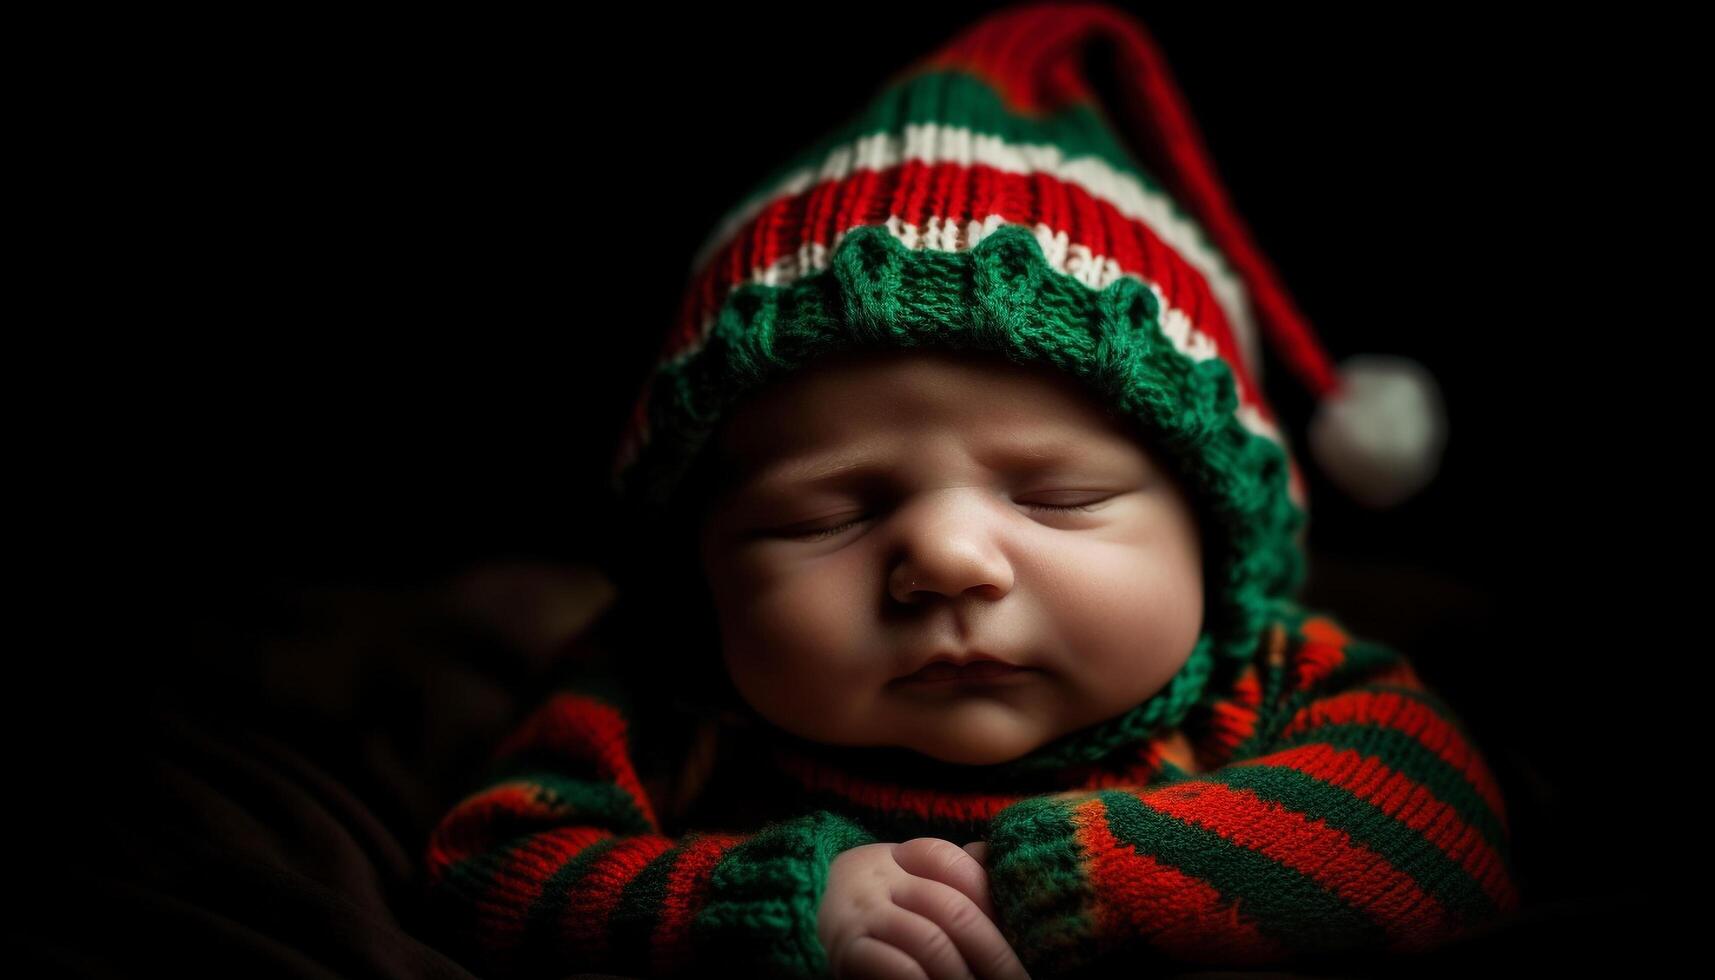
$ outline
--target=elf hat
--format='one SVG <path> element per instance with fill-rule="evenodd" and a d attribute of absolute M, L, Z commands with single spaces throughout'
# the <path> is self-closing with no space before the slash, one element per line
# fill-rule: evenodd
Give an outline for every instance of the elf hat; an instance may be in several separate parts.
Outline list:
<path fill-rule="evenodd" d="M 1299 468 L 1261 388 L 1261 337 L 1320 402 L 1310 441 L 1322 469 L 1351 495 L 1376 507 L 1402 500 L 1431 479 L 1445 430 L 1433 381 L 1411 361 L 1358 359 L 1337 372 L 1233 208 L 1158 48 L 1136 17 L 1108 5 L 1036 3 L 996 11 L 890 79 L 866 108 L 781 167 L 724 218 L 694 259 L 680 311 L 629 418 L 612 471 L 612 489 L 621 501 L 666 514 L 720 423 L 743 396 L 838 350 L 929 347 L 982 352 L 1071 373 L 1102 403 L 1136 424 L 1196 499 L 1205 537 L 1206 629 L 1186 665 L 1163 691 L 1131 712 L 1030 758 L 1047 767 L 1174 723 L 1252 655 L 1277 601 L 1302 588 L 1307 500 Z"/>

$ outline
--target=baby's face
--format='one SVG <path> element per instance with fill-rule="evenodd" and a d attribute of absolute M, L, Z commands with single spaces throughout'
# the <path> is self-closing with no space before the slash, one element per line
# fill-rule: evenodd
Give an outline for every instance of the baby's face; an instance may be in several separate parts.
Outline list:
<path fill-rule="evenodd" d="M 1197 519 L 1171 473 L 1067 376 L 932 351 L 841 356 L 765 390 L 731 416 L 717 443 L 734 476 L 704 522 L 698 544 L 719 621 L 724 661 L 736 688 L 762 716 L 789 732 L 820 742 L 854 746 L 901 746 L 947 762 L 982 765 L 1009 761 L 1074 730 L 1117 716 L 1161 689 L 1185 663 L 1202 629 L 1203 585 Z M 980 652 L 1016 668 L 999 676 L 931 680 L 915 675 L 940 654 L 962 662 Z"/>

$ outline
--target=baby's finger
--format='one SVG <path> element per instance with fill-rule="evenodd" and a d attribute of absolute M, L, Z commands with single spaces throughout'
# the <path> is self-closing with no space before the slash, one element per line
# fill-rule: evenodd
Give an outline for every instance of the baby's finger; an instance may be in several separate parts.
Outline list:
<path fill-rule="evenodd" d="M 896 948 L 912 959 L 931 980 L 973 980 L 973 972 L 966 964 L 962 949 L 940 924 L 902 904 L 896 891 L 892 907 L 887 908 L 885 913 L 872 920 L 868 927 L 868 936 Z M 970 917 L 980 920 L 981 916 L 973 909 Z M 920 884 L 939 884 L 931 882 L 916 882 Z"/>
<path fill-rule="evenodd" d="M 830 962 L 830 969 L 836 980 L 892 980 L 897 977 L 906 980 L 930 980 L 924 970 L 910 955 L 872 936 L 865 935 L 854 939 L 840 953 L 837 961 Z"/>
<path fill-rule="evenodd" d="M 982 980 L 1028 980 L 1027 972 L 993 920 L 982 913 L 967 896 L 946 884 L 926 878 L 918 878 L 893 888 L 893 903 L 900 908 L 921 915 L 943 930 L 956 947 L 963 964 Z"/>
<path fill-rule="evenodd" d="M 987 872 L 968 851 L 948 841 L 937 838 L 916 838 L 898 845 L 894 852 L 894 860 L 901 869 L 912 875 L 946 884 L 968 896 L 991 921 L 997 917 L 990 896 Z"/>

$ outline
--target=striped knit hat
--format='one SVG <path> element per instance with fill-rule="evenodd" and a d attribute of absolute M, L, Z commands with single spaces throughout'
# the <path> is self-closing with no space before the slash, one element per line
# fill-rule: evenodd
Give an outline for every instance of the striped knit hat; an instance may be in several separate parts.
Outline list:
<path fill-rule="evenodd" d="M 1210 672 L 1249 657 L 1277 598 L 1292 596 L 1302 584 L 1306 497 L 1298 465 L 1261 389 L 1260 335 L 1322 403 L 1310 434 L 1321 467 L 1348 492 L 1379 507 L 1403 498 L 1429 480 L 1443 436 L 1433 382 L 1411 362 L 1378 358 L 1337 373 L 1230 204 L 1157 46 L 1134 16 L 1101 4 L 1029 4 L 996 11 L 891 79 L 864 110 L 777 170 L 724 219 L 696 256 L 680 312 L 630 418 L 613 469 L 613 490 L 621 500 L 666 512 L 720 422 L 744 395 L 829 353 L 856 348 L 949 348 L 997 353 L 1016 363 L 1046 365 L 1079 377 L 1098 400 L 1135 421 L 1175 466 L 1203 516 L 1209 584 L 1204 636 L 1178 677 L 1127 725 L 1173 723 L 1207 690 Z M 1119 97 L 1104 105 L 1091 74 L 1111 66 Z"/>

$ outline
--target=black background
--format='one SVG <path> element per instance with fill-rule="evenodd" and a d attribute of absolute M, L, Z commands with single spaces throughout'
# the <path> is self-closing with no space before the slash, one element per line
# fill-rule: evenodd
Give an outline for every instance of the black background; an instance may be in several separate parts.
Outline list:
<path fill-rule="evenodd" d="M 673 314 L 690 255 L 722 212 L 783 157 L 861 106 L 879 82 L 993 4 L 871 4 L 836 12 L 621 9 L 571 24 L 409 19 L 330 23 L 287 19 L 152 26 L 158 40 L 123 51 L 83 111 L 59 122 L 86 150 L 64 156 L 80 189 L 56 234 L 113 271 L 68 284 L 66 310 L 102 324 L 100 343 L 71 329 L 67 355 L 85 364 L 59 401 L 97 409 L 87 435 L 54 444 L 56 457 L 86 473 L 71 495 L 102 541 L 68 581 L 93 620 L 127 629 L 132 598 L 152 632 L 95 651 L 117 678 L 161 669 L 198 637 L 269 630 L 261 598 L 334 582 L 387 588 L 432 582 L 488 558 L 591 561 L 626 545 L 607 518 L 603 480 L 625 415 Z M 1357 627 L 1424 620 L 1457 606 L 1435 650 L 1411 650 L 1500 751 L 1528 764 L 1534 797 L 1554 816 L 1537 870 L 1560 895 L 1640 888 L 1655 859 L 1635 849 L 1614 860 L 1613 841 L 1646 847 L 1645 764 L 1663 752 L 1657 678 L 1679 676 L 1678 642 L 1654 613 L 1660 541 L 1641 529 L 1677 503 L 1648 481 L 1687 451 L 1654 443 L 1680 416 L 1657 362 L 1675 360 L 1649 304 L 1678 281 L 1656 265 L 1678 197 L 1655 149 L 1668 25 L 1588 25 L 1464 14 L 1134 4 L 1166 54 L 1237 207 L 1336 360 L 1366 350 L 1415 356 L 1439 378 L 1452 430 L 1440 480 L 1405 506 L 1374 514 L 1341 497 L 1309 463 L 1314 589 Z M 1283 366 L 1270 360 L 1266 388 L 1298 446 L 1312 406 Z M 1339 595 L 1376 569 L 1400 577 L 1388 605 L 1341 609 Z"/>
<path fill-rule="evenodd" d="M 148 273 L 133 285 L 154 321 L 121 341 L 138 360 L 119 382 L 138 398 L 109 420 L 150 468 L 137 493 L 167 510 L 150 522 L 181 534 L 182 572 L 205 581 L 425 575 L 498 551 L 565 556 L 600 550 L 598 480 L 677 299 L 690 254 L 717 218 L 767 168 L 864 102 L 882 77 L 991 4 L 881 5 L 845 20 L 683 11 L 657 24 L 566 25 L 546 44 L 539 25 L 487 23 L 248 24 L 221 43 L 161 57 L 147 86 L 115 92 L 134 128 L 110 148 L 141 164 L 108 180 L 130 181 L 117 234 Z M 1235 202 L 1335 358 L 1369 350 L 1412 355 L 1433 369 L 1447 394 L 1453 434 L 1443 480 L 1407 507 L 1383 516 L 1361 513 L 1329 491 L 1314 495 L 1315 545 L 1433 564 L 1490 591 L 1563 534 L 1528 517 L 1546 476 L 1568 465 L 1560 447 L 1608 425 L 1612 405 L 1576 397 L 1609 313 L 1642 290 L 1613 274 L 1616 244 L 1594 225 L 1639 190 L 1603 168 L 1641 119 L 1547 24 L 1437 21 L 1407 13 L 1358 22 L 1331 12 L 1187 11 L 1135 4 L 1167 54 Z M 1309 406 L 1296 382 L 1271 361 L 1267 390 L 1300 441 Z"/>

